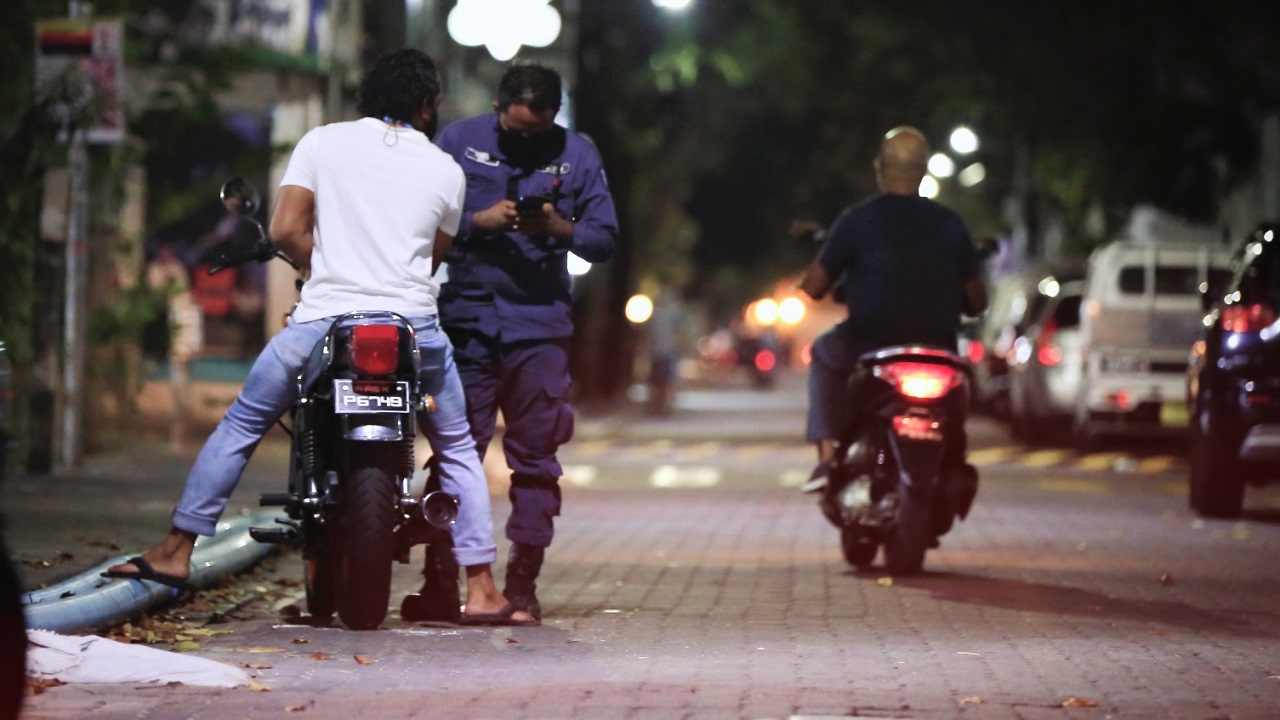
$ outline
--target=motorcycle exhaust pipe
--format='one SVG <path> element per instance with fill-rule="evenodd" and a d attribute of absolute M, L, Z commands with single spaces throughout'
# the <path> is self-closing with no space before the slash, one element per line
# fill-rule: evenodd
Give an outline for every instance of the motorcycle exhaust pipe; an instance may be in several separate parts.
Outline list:
<path fill-rule="evenodd" d="M 452 495 L 439 491 L 434 491 L 426 494 L 421 501 L 422 517 L 432 526 L 442 529 L 448 529 L 455 522 L 458 511 L 458 502 Z"/>

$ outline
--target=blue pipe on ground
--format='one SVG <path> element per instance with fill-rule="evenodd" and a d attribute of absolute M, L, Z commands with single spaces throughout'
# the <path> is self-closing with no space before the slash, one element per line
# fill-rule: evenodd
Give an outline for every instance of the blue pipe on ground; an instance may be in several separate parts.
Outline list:
<path fill-rule="evenodd" d="M 112 565 L 127 561 L 131 555 L 120 555 L 53 586 L 24 594 L 22 600 L 27 628 L 69 632 L 102 628 L 123 622 L 143 610 L 171 600 L 179 594 L 178 590 L 153 581 L 103 578 L 99 574 Z M 192 558 L 192 571 L 189 582 L 198 588 L 210 587 L 226 577 L 247 570 L 272 551 L 273 547 L 253 540 L 247 532 L 251 526 L 271 525 L 275 515 L 261 515 L 238 518 L 219 523 L 215 536 L 198 538 Z"/>

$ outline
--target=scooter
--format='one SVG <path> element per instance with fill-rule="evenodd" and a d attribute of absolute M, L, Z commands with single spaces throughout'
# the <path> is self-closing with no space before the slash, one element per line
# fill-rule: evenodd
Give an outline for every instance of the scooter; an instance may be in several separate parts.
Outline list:
<path fill-rule="evenodd" d="M 850 379 L 849 397 L 853 399 L 850 432 L 838 444 L 835 463 L 818 503 L 827 519 L 840 529 L 844 560 L 860 570 L 870 566 L 883 546 L 885 566 L 891 575 L 912 575 L 921 571 L 927 551 L 937 545 L 937 539 L 950 530 L 956 518 L 966 519 L 977 492 L 979 479 L 975 467 L 964 462 L 965 438 L 963 425 L 970 395 L 966 360 L 946 350 L 915 346 L 896 346 L 863 355 Z"/>
<path fill-rule="evenodd" d="M 260 505 L 282 507 L 287 517 L 276 519 L 277 527 L 251 528 L 250 535 L 259 542 L 288 544 L 300 548 L 304 562 L 307 610 L 315 621 L 328 622 L 335 613 L 349 629 L 376 628 L 386 617 L 394 562 L 408 563 L 410 547 L 423 542 L 445 548 L 450 542 L 448 530 L 457 515 L 457 499 L 440 491 L 434 472 L 420 501 L 411 491 L 417 413 L 434 411 L 434 398 L 420 391 L 420 372 L 431 372 L 443 364 L 421 358 L 413 327 L 406 318 L 388 311 L 349 312 L 335 319 L 325 337 L 316 346 L 298 378 L 298 398 L 289 413 L 292 444 L 287 492 L 262 494 Z M 228 267 L 280 258 L 297 268 L 295 263 L 271 244 L 261 223 L 252 218 L 262 204 L 254 186 L 239 178 L 228 181 L 220 192 L 225 207 L 256 225 L 259 237 L 252 243 L 231 239 L 206 255 L 211 275 Z M 455 566 L 453 596 L 437 599 L 456 613 L 459 606 Z"/>

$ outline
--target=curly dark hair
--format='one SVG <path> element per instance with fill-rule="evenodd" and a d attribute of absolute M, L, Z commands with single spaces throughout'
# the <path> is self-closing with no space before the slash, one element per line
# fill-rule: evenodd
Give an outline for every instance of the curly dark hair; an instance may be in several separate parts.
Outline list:
<path fill-rule="evenodd" d="M 559 110 L 561 103 L 562 88 L 560 75 L 549 67 L 533 64 L 521 64 L 510 67 L 504 74 L 499 84 L 498 93 L 498 110 L 506 110 L 512 103 L 526 105 L 537 113 L 548 109 Z"/>
<path fill-rule="evenodd" d="M 440 93 L 440 82 L 434 61 L 429 55 L 417 49 L 405 48 L 388 53 L 379 58 L 374 65 L 363 77 L 358 92 L 357 109 L 363 117 L 389 118 L 403 122 L 409 122 L 410 117 L 421 108 L 424 102 L 434 105 Z"/>

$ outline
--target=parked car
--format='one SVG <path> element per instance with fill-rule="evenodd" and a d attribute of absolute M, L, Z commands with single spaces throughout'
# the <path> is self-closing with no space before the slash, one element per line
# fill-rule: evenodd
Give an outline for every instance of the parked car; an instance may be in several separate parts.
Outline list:
<path fill-rule="evenodd" d="M 1075 265 L 1060 264 L 1053 266 L 1043 266 L 1019 274 L 1009 275 L 993 283 L 990 306 L 977 331 L 976 338 L 964 348 L 973 366 L 974 383 L 973 396 L 976 407 L 997 417 L 1008 417 L 1010 413 L 1009 401 L 1010 381 L 1008 360 L 1014 343 L 1026 330 L 1049 298 L 1042 289 L 1070 281 L 1084 279 L 1084 269 Z"/>
<path fill-rule="evenodd" d="M 1280 324 L 1276 321 L 1280 304 L 1280 222 L 1261 225 L 1238 254 L 1234 276 L 1222 292 L 1211 287 L 1204 300 L 1210 315 L 1204 318 L 1204 335 L 1193 347 L 1187 378 L 1187 398 L 1191 409 L 1189 503 L 1201 516 L 1227 518 L 1241 515 L 1246 485 L 1280 481 Z"/>
<path fill-rule="evenodd" d="M 1178 437 L 1187 433 L 1186 377 L 1188 352 L 1200 333 L 1204 312 L 1198 295 L 1210 286 L 1222 286 L 1229 276 L 1230 248 L 1199 242 L 1169 242 L 1124 240 L 1101 247 L 1090 256 L 1084 288 L 1081 339 L 1085 368 L 1073 415 L 1073 432 L 1078 449 L 1089 451 L 1101 436 Z"/>
<path fill-rule="evenodd" d="M 1079 389 L 1083 369 L 1080 332 L 1080 310 L 1084 282 L 1074 281 L 1059 284 L 1055 281 L 1042 286 L 1044 298 L 1028 329 L 1015 340 L 1009 356 L 1009 375 L 1011 426 L 1014 436 L 1031 443 L 1044 442 L 1054 430 L 1069 426 Z"/>

